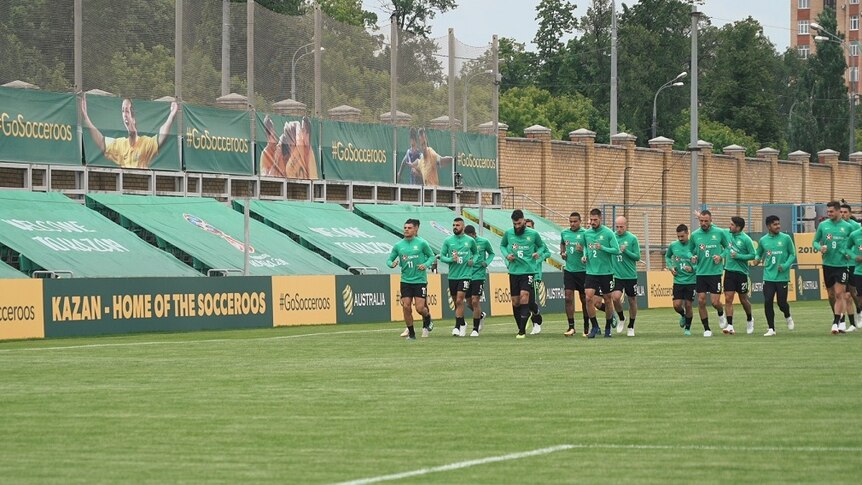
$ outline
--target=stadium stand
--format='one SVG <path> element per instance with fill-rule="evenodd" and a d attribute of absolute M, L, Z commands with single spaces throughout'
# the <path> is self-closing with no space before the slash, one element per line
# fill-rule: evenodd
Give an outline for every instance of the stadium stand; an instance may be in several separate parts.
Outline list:
<path fill-rule="evenodd" d="M 86 199 L 86 204 L 136 234 L 148 242 L 172 254 L 202 273 L 209 273 L 241 275 L 244 267 L 244 217 L 220 202 L 207 198 L 196 199 L 155 196 L 141 196 L 110 194 L 89 194 Z M 249 275 L 349 274 L 345 270 L 319 256 L 259 221 L 250 220 L 250 254 Z"/>
<path fill-rule="evenodd" d="M 328 203 L 278 201 L 269 202 L 251 201 L 251 211 L 253 216 L 294 239 L 307 248 L 317 252 L 336 264 L 357 274 L 374 273 L 400 273 L 400 268 L 388 268 L 386 262 L 392 248 L 400 239 L 377 225 L 344 208 L 340 204 Z M 244 202 L 235 200 L 234 208 L 241 212 L 244 207 Z"/>
<path fill-rule="evenodd" d="M 563 228 L 546 219 L 527 210 L 524 210 L 525 218 L 534 220 L 535 228 L 541 235 L 545 243 L 551 247 L 552 259 L 557 267 L 563 267 L 565 263 L 559 255 L 558 247 L 559 249 L 560 235 Z M 502 235 L 503 232 L 512 226 L 511 214 L 511 210 L 491 209 L 484 209 L 481 213 L 481 218 L 484 225 L 496 233 Z M 464 211 L 465 218 L 471 220 L 477 224 L 480 219 L 480 210 L 469 208 L 465 208 Z M 587 216 L 582 214 L 583 227 L 588 227 L 588 223 Z"/>
<path fill-rule="evenodd" d="M 0 199 L 0 250 L 18 261 L 19 270 L 29 276 L 35 271 L 49 271 L 74 277 L 133 277 L 156 276 L 198 276 L 198 274 L 169 255 L 147 244 L 110 221 L 62 194 L 53 192 L 45 193 L 10 191 L 1 191 Z"/>
<path fill-rule="evenodd" d="M 16 270 L 10 266 L 0 261 L 0 279 L 22 278 L 26 278 L 26 275 Z"/>
<path fill-rule="evenodd" d="M 359 213 L 395 234 L 402 234 L 404 221 L 409 218 L 415 218 L 421 221 L 419 236 L 428 241 L 434 251 L 439 253 L 444 240 L 451 234 L 452 220 L 459 215 L 450 209 L 441 207 L 424 207 L 408 205 L 389 205 L 357 204 L 353 207 Z M 476 227 L 482 237 L 488 238 L 497 255 L 489 268 L 489 272 L 504 273 L 508 270 L 499 255 L 500 237 L 490 231 L 481 231 Z M 555 267 L 543 262 L 543 272 L 560 272 Z M 446 264 L 441 264 L 440 271 L 446 273 Z M 467 224 L 472 223 L 465 218 Z M 554 253 L 553 246 L 550 251 Z"/>

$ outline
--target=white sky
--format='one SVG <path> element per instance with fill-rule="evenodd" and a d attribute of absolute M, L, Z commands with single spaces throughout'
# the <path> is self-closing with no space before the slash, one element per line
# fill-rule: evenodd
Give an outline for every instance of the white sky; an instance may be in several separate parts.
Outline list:
<path fill-rule="evenodd" d="M 492 35 L 496 34 L 501 37 L 514 37 L 517 41 L 528 43 L 528 49 L 533 50 L 530 44 L 537 29 L 536 10 L 539 0 L 458 0 L 458 9 L 436 16 L 432 23 L 432 38 L 446 35 L 449 27 L 454 28 L 456 37 L 462 42 L 475 46 L 482 46 L 491 42 Z M 789 45 L 791 33 L 790 26 L 790 2 L 786 0 L 707 0 L 700 10 L 712 18 L 713 25 L 720 26 L 751 16 L 759 21 L 764 27 L 765 34 L 776 46 L 778 52 L 783 52 Z M 380 5 L 387 0 L 363 0 L 364 8 L 378 14 L 380 25 L 389 24 Z M 592 0 L 571 0 L 577 7 L 575 13 L 578 18 L 584 15 Z M 634 5 L 639 0 L 617 0 L 617 5 L 620 12 L 622 4 Z"/>

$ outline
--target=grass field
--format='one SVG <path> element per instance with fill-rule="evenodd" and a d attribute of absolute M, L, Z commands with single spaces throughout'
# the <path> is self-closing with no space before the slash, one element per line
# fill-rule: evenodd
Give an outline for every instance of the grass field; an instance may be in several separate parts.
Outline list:
<path fill-rule="evenodd" d="M 826 303 L 793 303 L 796 331 L 788 332 L 781 319 L 776 338 L 766 338 L 762 309 L 757 306 L 755 335 L 683 337 L 671 310 L 645 310 L 638 319 L 638 336 L 607 339 L 562 338 L 564 317 L 548 315 L 543 334 L 516 341 L 511 318 L 490 318 L 480 339 L 449 337 L 450 322 L 438 322 L 431 338 L 408 342 L 397 337 L 402 326 L 387 324 L 148 335 L 0 343 L 0 478 L 4 482 L 214 482 L 333 483 L 405 473 L 396 483 L 629 483 L 780 482 L 859 483 L 862 476 L 861 333 L 831 336 Z"/>

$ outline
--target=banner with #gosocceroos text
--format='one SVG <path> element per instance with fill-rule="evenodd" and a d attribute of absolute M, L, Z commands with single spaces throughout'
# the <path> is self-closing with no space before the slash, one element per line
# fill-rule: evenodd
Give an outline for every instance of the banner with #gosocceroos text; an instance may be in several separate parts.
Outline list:
<path fill-rule="evenodd" d="M 330 121 L 322 121 L 322 147 L 321 160 L 325 178 L 337 180 L 393 183 L 394 165 L 392 158 L 393 142 L 392 126 Z"/>
<path fill-rule="evenodd" d="M 250 112 L 184 105 L 183 109 L 185 137 L 183 150 L 186 170 L 190 172 L 220 173 L 240 175 L 251 175 L 255 172 L 252 158 L 250 116 Z"/>
<path fill-rule="evenodd" d="M 456 141 L 458 154 L 455 170 L 462 174 L 464 187 L 473 188 L 483 188 L 494 189 L 498 188 L 498 167 L 496 153 L 497 137 L 481 134 L 458 132 Z"/>
<path fill-rule="evenodd" d="M 77 131 L 77 113 L 75 95 L 68 93 L 54 93 L 32 90 L 0 87 L 0 160 L 13 162 L 46 164 L 81 165 L 79 138 Z"/>

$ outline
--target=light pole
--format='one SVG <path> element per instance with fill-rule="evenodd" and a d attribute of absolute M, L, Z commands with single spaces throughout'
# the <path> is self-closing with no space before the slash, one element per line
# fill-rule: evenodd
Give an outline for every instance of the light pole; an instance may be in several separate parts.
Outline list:
<path fill-rule="evenodd" d="M 848 45 L 844 40 L 833 33 L 826 30 L 816 22 L 811 22 L 810 27 L 814 30 L 824 35 L 813 35 L 814 40 L 818 42 L 832 42 L 840 45 L 847 54 L 850 59 L 850 74 L 847 79 L 850 85 L 849 102 L 849 139 L 848 156 L 855 152 L 855 120 L 856 88 L 858 80 L 858 72 L 854 70 L 856 62 L 855 58 L 859 56 L 857 50 L 855 57 L 849 49 Z"/>
<path fill-rule="evenodd" d="M 300 47 L 295 51 L 292 57 L 291 66 L 291 99 L 296 100 L 296 86 L 295 69 L 296 63 L 304 57 L 310 54 L 314 53 L 314 50 L 308 50 L 297 58 L 295 55 L 304 49 L 314 45 L 314 42 L 311 42 Z M 323 52 L 325 50 L 322 46 L 319 51 Z"/>
<path fill-rule="evenodd" d="M 684 71 L 679 74 L 673 79 L 667 82 L 660 87 L 657 91 L 654 97 L 653 109 L 652 116 L 652 138 L 656 138 L 657 134 L 657 98 L 659 93 L 666 88 L 671 87 L 676 87 L 683 86 L 685 83 L 678 81 L 686 76 L 687 76 L 687 72 Z"/>
<path fill-rule="evenodd" d="M 484 71 L 478 72 L 465 78 L 464 83 L 464 90 L 462 98 L 462 131 L 466 132 L 468 124 L 467 121 L 467 106 L 469 83 L 472 79 L 480 75 L 487 74 L 494 74 L 494 70 L 486 70 Z"/>

